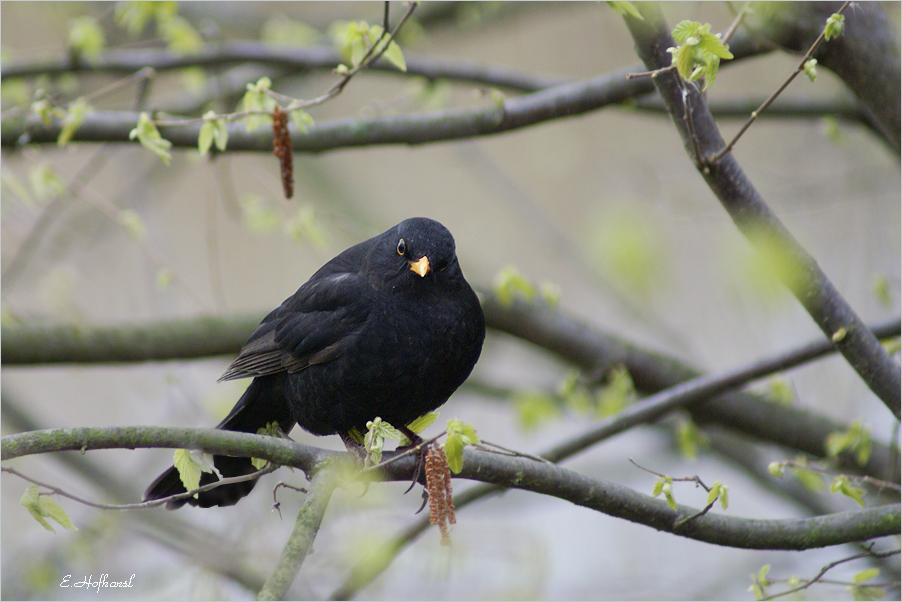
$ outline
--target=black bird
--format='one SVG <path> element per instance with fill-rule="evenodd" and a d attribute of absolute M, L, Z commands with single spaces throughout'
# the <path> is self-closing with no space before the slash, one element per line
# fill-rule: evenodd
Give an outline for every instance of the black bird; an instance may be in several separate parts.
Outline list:
<path fill-rule="evenodd" d="M 485 334 L 484 317 L 479 301 L 460 269 L 451 233 L 442 224 L 427 218 L 410 218 L 379 235 L 347 249 L 320 268 L 302 287 L 265 318 L 220 379 L 255 378 L 227 417 L 216 428 L 251 433 L 275 421 L 286 434 L 296 424 L 316 435 L 339 434 L 350 450 L 354 444 L 349 434 L 353 428 L 365 433 L 367 422 L 379 416 L 413 440 L 419 440 L 405 426 L 442 405 L 469 375 L 480 354 Z M 187 504 L 204 507 L 233 505 L 252 490 L 255 480 L 214 488 L 195 497 L 167 503 L 168 510 Z M 154 500 L 186 491 L 173 467 L 158 477 L 145 492 L 144 500 Z M 214 464 L 224 478 L 255 472 L 249 458 L 214 456 Z M 201 486 L 217 480 L 215 474 L 203 473 Z"/>

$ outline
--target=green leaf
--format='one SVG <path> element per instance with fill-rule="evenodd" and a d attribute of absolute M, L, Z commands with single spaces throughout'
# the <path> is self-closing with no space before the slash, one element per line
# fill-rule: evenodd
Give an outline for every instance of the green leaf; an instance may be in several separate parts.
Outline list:
<path fill-rule="evenodd" d="M 241 208 L 243 220 L 248 229 L 257 234 L 267 234 L 276 231 L 282 224 L 282 217 L 281 213 L 262 197 L 254 194 L 247 194 L 239 199 L 239 207 Z"/>
<path fill-rule="evenodd" d="M 263 77 L 253 84 L 247 84 L 247 90 L 242 100 L 243 111 L 262 111 L 268 113 L 272 112 L 275 106 L 275 101 L 263 91 L 271 88 L 272 82 L 268 77 Z M 266 126 L 271 125 L 271 117 L 267 114 L 252 114 L 247 117 L 247 131 L 251 132 L 262 126 Z"/>
<path fill-rule="evenodd" d="M 45 518 L 50 518 L 64 528 L 71 530 L 78 530 L 72 523 L 70 518 L 59 504 L 45 495 L 40 495 L 39 488 L 35 483 L 28 486 L 20 499 L 20 505 L 26 509 L 44 528 L 52 532 L 56 532 L 52 526 Z"/>
<path fill-rule="evenodd" d="M 62 147 L 67 145 L 77 130 L 83 123 L 88 113 L 93 110 L 84 97 L 79 97 L 69 104 L 63 117 L 61 130 L 57 142 L 58 146 Z"/>
<path fill-rule="evenodd" d="M 876 298 L 883 306 L 888 308 L 892 306 L 893 298 L 890 287 L 888 278 L 883 274 L 876 274 L 873 279 L 872 290 Z"/>
<path fill-rule="evenodd" d="M 293 123 L 297 126 L 299 130 L 306 133 L 307 131 L 307 127 L 314 124 L 313 118 L 305 111 L 301 109 L 293 109 L 289 111 L 289 115 Z"/>
<path fill-rule="evenodd" d="M 71 49 L 90 60 L 97 57 L 104 49 L 106 42 L 103 30 L 96 18 L 89 16 L 83 16 L 71 20 L 69 23 L 68 36 L 68 44 Z"/>
<path fill-rule="evenodd" d="M 385 52 L 382 56 L 396 67 L 403 72 L 407 71 L 406 63 L 399 45 L 393 40 L 389 43 Z"/>
<path fill-rule="evenodd" d="M 824 30 L 825 38 L 828 42 L 831 38 L 840 36 L 842 34 L 844 26 L 844 15 L 835 13 L 826 20 L 826 25 Z"/>
<path fill-rule="evenodd" d="M 515 394 L 513 401 L 518 421 L 524 429 L 530 430 L 557 417 L 560 413 L 560 408 L 553 397 L 547 393 L 526 391 Z"/>
<path fill-rule="evenodd" d="M 41 496 L 40 499 L 42 510 L 48 518 L 52 519 L 65 529 L 72 530 L 78 530 L 74 525 L 64 509 L 56 502 L 52 499 L 46 496 Z"/>
<path fill-rule="evenodd" d="M 529 300 L 533 299 L 537 293 L 536 289 L 528 279 L 513 266 L 509 266 L 502 269 L 496 276 L 494 280 L 494 289 L 499 301 L 502 305 L 509 306 L 519 296 Z"/>
<path fill-rule="evenodd" d="M 705 89 L 711 86 L 714 82 L 719 69 L 721 59 L 732 59 L 733 55 L 721 40 L 719 34 L 710 34 L 711 25 L 707 23 L 703 25 L 697 22 L 684 20 L 675 27 L 672 33 L 675 40 L 682 43 L 679 47 L 667 49 L 673 54 L 672 63 L 676 66 L 680 76 L 689 81 L 693 81 L 705 75 Z"/>
<path fill-rule="evenodd" d="M 785 465 L 781 462 L 777 461 L 773 461 L 768 466 L 768 470 L 771 475 L 775 477 L 781 478 L 783 477 Z"/>
<path fill-rule="evenodd" d="M 846 431 L 840 431 L 831 433 L 824 442 L 829 457 L 835 457 L 844 451 L 849 450 L 855 455 L 856 462 L 861 466 L 865 465 L 869 459 L 872 451 L 873 443 L 870 432 L 870 428 L 859 420 L 855 420 Z"/>
<path fill-rule="evenodd" d="M 757 601 L 767 597 L 767 589 L 771 584 L 767 578 L 767 574 L 770 568 L 771 568 L 769 564 L 762 567 L 757 575 L 752 575 L 753 583 L 749 588 L 754 594 Z"/>
<path fill-rule="evenodd" d="M 853 486 L 850 480 L 845 475 L 839 475 L 834 478 L 829 490 L 833 493 L 839 492 L 848 497 L 854 500 L 862 507 L 866 507 L 866 504 L 862 496 L 867 492 L 864 489 Z"/>
<path fill-rule="evenodd" d="M 795 393 L 791 383 L 786 377 L 775 377 L 768 380 L 769 398 L 771 400 L 784 405 L 789 405 L 795 401 Z"/>
<path fill-rule="evenodd" d="M 706 31 L 700 37 L 699 46 L 703 52 L 712 54 L 718 59 L 733 59 L 734 57 L 727 46 L 722 42 L 718 34 L 711 34 Z M 706 24 L 706 28 L 710 29 L 710 24 Z"/>
<path fill-rule="evenodd" d="M 208 111 L 203 117 L 205 121 L 200 130 L 198 142 L 199 151 L 201 155 L 206 155 L 214 142 L 218 150 L 225 151 L 228 139 L 228 130 L 225 118 L 217 118 L 216 114 L 212 111 Z"/>
<path fill-rule="evenodd" d="M 643 21 L 644 19 L 635 6 L 633 2 L 627 1 L 606 1 L 606 4 L 614 11 L 622 16 L 630 16 Z"/>
<path fill-rule="evenodd" d="M 373 420 L 367 422 L 367 432 L 364 437 L 364 446 L 369 456 L 369 460 L 375 464 L 381 463 L 385 439 L 400 440 L 405 437 L 387 422 L 383 421 L 379 416 Z"/>
<path fill-rule="evenodd" d="M 815 492 L 822 491 L 825 487 L 823 476 L 819 473 L 808 469 L 800 469 L 796 468 L 794 472 L 795 479 L 807 489 Z"/>
<path fill-rule="evenodd" d="M 38 165 L 29 171 L 29 182 L 35 198 L 41 202 L 45 202 L 55 197 L 61 196 L 65 192 L 65 187 L 53 169 L 46 165 Z"/>
<path fill-rule="evenodd" d="M 699 449 L 707 447 L 710 443 L 710 439 L 706 434 L 699 430 L 696 424 L 690 420 L 686 419 L 678 421 L 676 432 L 676 440 L 681 453 L 684 457 L 693 460 L 697 459 Z"/>
<path fill-rule="evenodd" d="M 177 11 L 177 3 L 173 1 L 142 1 L 118 2 L 115 11 L 115 19 L 120 26 L 125 28 L 131 37 L 141 33 L 150 20 L 164 21 L 175 15 Z"/>
<path fill-rule="evenodd" d="M 806 61 L 803 67 L 804 72 L 811 82 L 815 82 L 817 78 L 817 71 L 816 67 L 818 62 L 817 59 L 813 58 L 807 61 Z"/>
<path fill-rule="evenodd" d="M 137 240 L 144 240 L 146 233 L 146 228 L 142 219 L 138 213 L 130 209 L 120 210 L 117 217 L 118 221 L 132 239 Z"/>
<path fill-rule="evenodd" d="M 306 23 L 302 21 L 288 18 L 283 15 L 269 19 L 262 25 L 260 39 L 267 44 L 301 47 L 313 46 L 321 35 L 319 31 Z"/>
<path fill-rule="evenodd" d="M 203 472 L 212 472 L 212 469 L 203 462 L 193 451 L 185 449 L 177 449 L 174 453 L 174 466 L 178 472 L 181 482 L 188 492 L 197 489 L 200 485 L 200 479 Z"/>
<path fill-rule="evenodd" d="M 445 454 L 448 461 L 449 468 L 453 473 L 458 474 L 462 471 L 463 465 L 463 451 L 464 445 L 462 438 L 459 434 L 453 434 L 448 436 L 445 442 L 444 447 Z"/>
<path fill-rule="evenodd" d="M 422 432 L 432 424 L 433 424 L 440 414 L 436 412 L 430 412 L 418 418 L 406 426 L 412 431 L 418 434 Z"/>
<path fill-rule="evenodd" d="M 874 578 L 878 576 L 880 572 L 880 569 L 876 568 L 865 570 L 855 574 L 852 578 L 852 583 L 858 584 L 869 580 Z"/>
<path fill-rule="evenodd" d="M 607 417 L 618 413 L 633 403 L 636 398 L 635 386 L 629 373 L 625 366 L 621 365 L 610 370 L 607 375 L 607 383 L 601 387 L 596 395 L 596 405 L 598 417 Z"/>
<path fill-rule="evenodd" d="M 156 282 L 158 287 L 162 290 L 166 289 L 170 286 L 174 279 L 174 275 L 171 269 L 167 267 L 162 267 L 157 273 L 156 278 Z"/>
<path fill-rule="evenodd" d="M 480 443 L 475 428 L 471 425 L 462 423 L 462 421 L 456 419 L 452 419 L 447 422 L 447 436 L 444 447 L 450 469 L 456 474 L 461 472 L 463 465 L 463 450 L 464 446 Z"/>
<path fill-rule="evenodd" d="M 682 43 L 687 41 L 688 39 L 696 34 L 701 25 L 700 23 L 687 20 L 683 20 L 675 26 L 672 32 L 672 36 L 675 41 Z"/>
<path fill-rule="evenodd" d="M 309 204 L 305 204 L 300 206 L 295 214 L 285 222 L 284 231 L 290 239 L 297 243 L 311 243 L 316 246 L 321 247 L 326 244 L 327 238 L 313 206 Z"/>
<path fill-rule="evenodd" d="M 132 140 L 137 137 L 140 143 L 146 148 L 161 158 L 164 164 L 168 165 L 171 159 L 171 154 L 169 151 L 172 145 L 169 141 L 162 138 L 156 126 L 151 120 L 147 112 L 142 112 L 139 117 L 138 124 L 129 134 L 129 139 Z"/>
<path fill-rule="evenodd" d="M 653 488 L 653 496 L 657 497 L 663 493 L 667 504 L 670 508 L 676 511 L 678 507 L 672 492 L 672 478 L 666 475 L 658 478 L 660 479 L 656 482 Z"/>
<path fill-rule="evenodd" d="M 166 40 L 168 48 L 178 55 L 185 55 L 196 54 L 203 49 L 205 43 L 202 37 L 189 21 L 179 15 L 174 15 L 169 18 L 162 21 L 158 21 L 158 26 L 164 39 Z"/>
<path fill-rule="evenodd" d="M 206 118 L 211 115 L 215 115 L 214 111 L 209 111 L 204 117 L 205 121 L 200 129 L 198 140 L 198 148 L 199 152 L 202 156 L 207 154 L 207 153 L 212 146 L 214 134 L 214 121 Z"/>

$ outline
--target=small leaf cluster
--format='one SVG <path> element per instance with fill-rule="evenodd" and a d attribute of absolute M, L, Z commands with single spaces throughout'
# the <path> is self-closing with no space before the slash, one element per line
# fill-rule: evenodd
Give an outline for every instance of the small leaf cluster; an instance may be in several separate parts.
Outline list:
<path fill-rule="evenodd" d="M 281 429 L 277 421 L 268 422 L 265 426 L 258 429 L 257 434 L 274 437 L 281 437 L 282 433 Z M 258 458 L 251 458 L 252 465 L 258 470 L 260 470 L 266 466 L 270 462 L 266 460 Z"/>
<path fill-rule="evenodd" d="M 678 421 L 676 428 L 676 439 L 678 447 L 683 457 L 693 460 L 697 459 L 699 450 L 706 448 L 710 445 L 710 437 L 699 429 L 693 420 L 683 419 Z"/>
<path fill-rule="evenodd" d="M 864 466 L 870 458 L 873 445 L 870 428 L 858 419 L 851 424 L 847 430 L 831 433 L 824 442 L 829 457 L 834 458 L 844 451 L 852 453 L 859 466 Z"/>
<path fill-rule="evenodd" d="M 851 584 L 846 588 L 852 595 L 854 600 L 874 600 L 883 599 L 886 595 L 883 588 L 876 586 L 869 586 L 864 583 L 875 578 L 880 575 L 880 569 L 876 568 L 872 568 L 857 573 L 853 575 Z"/>
<path fill-rule="evenodd" d="M 469 424 L 465 424 L 461 421 L 457 419 L 452 419 L 447 422 L 447 437 L 444 445 L 444 449 L 450 469 L 453 473 L 458 474 L 462 471 L 463 465 L 463 450 L 466 445 L 474 445 L 480 442 L 475 428 Z"/>
<path fill-rule="evenodd" d="M 828 41 L 835 37 L 839 37 L 842 33 L 844 26 L 844 15 L 838 13 L 834 13 L 827 19 L 824 31 L 825 39 Z"/>
<path fill-rule="evenodd" d="M 769 588 L 773 583 L 766 577 L 771 567 L 768 563 L 761 567 L 761 568 L 757 574 L 751 575 L 753 581 L 748 590 L 753 592 L 753 594 L 756 600 L 761 600 L 768 596 L 767 588 Z"/>
<path fill-rule="evenodd" d="M 170 150 L 172 143 L 162 137 L 157 127 L 147 112 L 142 112 L 139 116 L 138 125 L 130 131 L 129 136 L 130 141 L 137 138 L 140 144 L 155 154 L 168 166 L 172 156 Z"/>
<path fill-rule="evenodd" d="M 404 434 L 378 416 L 371 421 L 366 423 L 367 431 L 363 438 L 363 444 L 368 455 L 368 461 L 376 464 L 381 463 L 385 440 L 398 440 L 400 447 L 411 443 Z M 420 417 L 406 426 L 413 432 L 419 434 L 434 422 L 440 415 L 433 411 Z"/>
<path fill-rule="evenodd" d="M 90 60 L 97 57 L 102 52 L 106 45 L 106 41 L 103 29 L 95 17 L 89 16 L 82 16 L 71 20 L 68 25 L 68 47 L 74 52 Z"/>
<path fill-rule="evenodd" d="M 181 482 L 187 491 L 193 491 L 199 487 L 202 473 L 215 473 L 220 476 L 213 465 L 212 456 L 208 454 L 201 455 L 193 450 L 181 449 L 177 449 L 174 453 L 174 466 L 178 472 Z"/>
<path fill-rule="evenodd" d="M 574 411 L 595 418 L 613 416 L 634 403 L 637 397 L 633 381 L 626 367 L 621 365 L 613 368 L 607 373 L 604 386 L 591 388 L 584 380 L 579 370 L 568 371 L 555 393 L 543 391 L 520 391 L 515 394 L 513 400 L 520 423 L 526 429 L 532 429 L 560 415 L 563 407 L 568 407 Z"/>
<path fill-rule="evenodd" d="M 539 296 L 550 307 L 556 307 L 560 300 L 560 288 L 551 283 L 542 283 L 537 287 L 515 267 L 507 266 L 497 273 L 494 279 L 494 291 L 500 303 L 505 306 L 510 306 L 518 297 L 530 301 Z"/>
<path fill-rule="evenodd" d="M 406 72 L 406 63 L 399 45 L 393 40 L 387 42 L 387 35 L 381 25 L 370 25 L 365 21 L 358 22 L 336 22 L 330 28 L 330 32 L 337 50 L 344 56 L 352 69 L 361 65 L 365 57 L 376 55 L 384 50 L 382 56 L 400 70 Z M 347 73 L 347 67 L 339 72 Z M 375 43 L 376 48 L 369 52 Z"/>
<path fill-rule="evenodd" d="M 32 484 L 28 486 L 20 499 L 20 505 L 28 510 L 29 513 L 48 531 L 55 532 L 54 528 L 46 519 L 51 519 L 67 530 L 78 530 L 73 524 L 70 518 L 61 506 L 48 496 L 40 493 L 38 485 Z"/>
<path fill-rule="evenodd" d="M 867 492 L 859 487 L 855 487 L 847 476 L 843 475 L 837 475 L 830 484 L 830 493 L 840 493 L 856 501 L 862 508 L 867 506 L 862 496 Z"/>
<path fill-rule="evenodd" d="M 672 478 L 668 475 L 662 475 L 657 480 L 653 488 L 653 496 L 658 497 L 663 493 L 666 503 L 672 510 L 676 511 L 678 508 L 677 503 L 673 494 L 673 483 Z"/>
<path fill-rule="evenodd" d="M 694 81 L 705 76 L 705 90 L 714 83 L 719 67 L 721 59 L 732 59 L 733 55 L 722 41 L 719 34 L 710 34 L 711 24 L 685 20 L 676 25 L 672 33 L 673 38 L 681 45 L 667 49 L 672 55 L 672 63 L 684 79 L 688 81 Z"/>
<path fill-rule="evenodd" d="M 149 23 L 155 22 L 157 32 L 166 42 L 168 48 L 178 54 L 193 54 L 201 50 L 204 44 L 204 39 L 188 20 L 178 14 L 177 2 L 169 1 L 135 1 L 118 3 L 116 8 L 115 15 L 116 22 L 125 29 L 130 36 L 134 37 L 141 33 Z"/>

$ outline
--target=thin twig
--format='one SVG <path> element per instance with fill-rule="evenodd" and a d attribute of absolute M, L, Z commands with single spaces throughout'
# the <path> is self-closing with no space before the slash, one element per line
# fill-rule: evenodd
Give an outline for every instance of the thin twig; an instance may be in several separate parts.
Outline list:
<path fill-rule="evenodd" d="M 507 455 L 513 457 L 521 457 L 547 464 L 553 464 L 550 461 L 540 456 L 527 453 L 511 449 L 505 447 L 485 440 L 481 440 L 480 443 L 475 445 L 475 448 L 492 453 L 499 453 L 487 448 L 491 447 L 506 453 L 501 455 Z"/>
<path fill-rule="evenodd" d="M 731 151 L 740 138 L 758 117 L 763 112 L 769 107 L 772 102 L 776 99 L 804 68 L 806 63 L 810 59 L 817 49 L 825 40 L 825 31 L 822 31 L 803 58 L 797 67 L 774 93 L 764 101 L 760 107 L 751 113 L 750 117 L 731 141 L 712 157 L 708 161 L 709 165 L 716 163 L 727 153 Z M 847 0 L 836 14 L 842 14 L 851 3 L 851 1 Z"/>
<path fill-rule="evenodd" d="M 867 475 L 859 475 L 837 474 L 828 470 L 808 465 L 804 465 L 794 461 L 784 461 L 779 463 L 781 466 L 813 471 L 832 477 L 844 477 L 852 481 L 856 481 L 862 483 L 867 483 L 879 489 L 890 489 L 896 491 L 902 491 L 902 487 L 897 484 L 887 481 L 874 478 Z"/>
<path fill-rule="evenodd" d="M 175 501 L 193 497 L 198 494 L 223 486 L 253 480 L 276 470 L 280 467 L 268 462 L 262 469 L 250 474 L 224 478 L 193 490 L 161 498 L 133 504 L 104 504 L 92 502 L 76 496 L 56 487 L 32 478 L 12 468 L 4 467 L 0 468 L 4 472 L 11 474 L 46 489 L 50 491 L 41 495 L 59 495 L 90 507 L 106 510 L 138 510 L 161 506 L 171 501 Z"/>
<path fill-rule="evenodd" d="M 753 0 L 748 0 L 739 12 L 723 36 L 722 41 L 726 45 L 735 33 L 742 22 Z"/>
<path fill-rule="evenodd" d="M 872 549 L 875 543 L 871 542 L 868 546 L 867 551 L 846 558 L 831 562 L 823 567 L 815 577 L 803 584 L 797 587 L 761 598 L 761 600 L 771 600 L 806 589 L 820 580 L 823 575 L 833 568 L 844 563 L 854 560 L 867 557 L 884 558 L 899 554 L 902 550 L 898 549 L 892 550 L 885 552 L 873 552 Z"/>
<path fill-rule="evenodd" d="M 633 73 L 626 73 L 626 79 L 628 80 L 646 77 L 654 78 L 663 73 L 673 71 L 677 69 L 675 65 L 670 66 L 661 68 L 656 70 L 650 71 L 641 72 Z"/>

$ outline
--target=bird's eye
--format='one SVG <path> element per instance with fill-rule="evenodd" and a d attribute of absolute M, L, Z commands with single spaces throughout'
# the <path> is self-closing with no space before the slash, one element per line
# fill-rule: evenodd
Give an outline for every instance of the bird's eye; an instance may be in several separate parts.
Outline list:
<path fill-rule="evenodd" d="M 399 240 L 397 247 L 397 253 L 402 256 L 405 255 L 406 251 L 406 244 L 403 238 Z"/>

